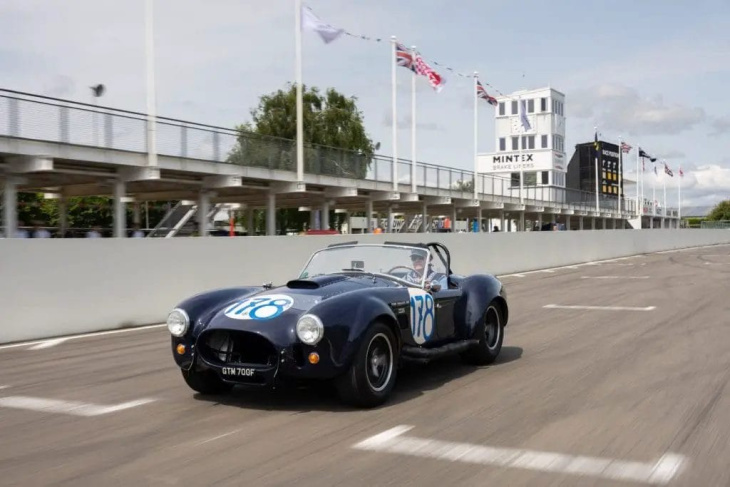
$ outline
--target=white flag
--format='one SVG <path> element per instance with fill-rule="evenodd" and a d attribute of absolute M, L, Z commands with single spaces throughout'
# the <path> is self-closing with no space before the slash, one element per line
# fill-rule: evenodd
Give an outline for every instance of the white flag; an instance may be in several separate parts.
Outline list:
<path fill-rule="evenodd" d="M 318 33 L 325 43 L 329 43 L 335 40 L 345 32 L 344 29 L 336 28 L 329 24 L 323 22 L 310 10 L 306 7 L 302 5 L 301 12 L 301 25 L 302 29 L 307 29 Z"/>
<path fill-rule="evenodd" d="M 527 117 L 526 102 L 525 100 L 520 100 L 520 120 L 524 130 L 527 131 L 531 130 L 531 126 Z"/>

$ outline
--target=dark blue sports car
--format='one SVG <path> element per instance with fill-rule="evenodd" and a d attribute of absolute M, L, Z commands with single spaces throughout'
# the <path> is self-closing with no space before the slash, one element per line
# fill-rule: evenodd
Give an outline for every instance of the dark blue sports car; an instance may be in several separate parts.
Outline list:
<path fill-rule="evenodd" d="M 172 337 L 172 353 L 186 383 L 194 390 L 204 394 L 228 392 L 236 384 L 273 387 L 278 380 L 289 379 L 333 380 L 343 401 L 361 407 L 371 407 L 384 403 L 394 386 L 399 366 L 403 361 L 425 362 L 449 354 L 459 354 L 467 363 L 481 365 L 492 363 L 500 352 L 509 312 L 505 291 L 501 282 L 490 274 L 458 275 L 452 273 L 449 250 L 440 243 L 405 243 L 361 244 L 352 242 L 331 245 L 313 254 L 298 277 L 276 288 L 270 285 L 220 289 L 196 295 L 180 303 L 168 316 L 167 324 Z"/>

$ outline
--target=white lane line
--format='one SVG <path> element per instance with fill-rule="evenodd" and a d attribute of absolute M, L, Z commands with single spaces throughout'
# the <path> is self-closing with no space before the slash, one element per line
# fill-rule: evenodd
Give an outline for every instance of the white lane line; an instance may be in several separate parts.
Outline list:
<path fill-rule="evenodd" d="M 88 333 L 63 337 L 52 340 L 69 340 L 92 337 L 109 335 L 123 333 L 142 331 L 166 326 L 166 324 L 158 324 L 156 325 L 150 325 L 114 330 Z M 13 344 L 0 346 L 0 350 L 43 344 L 51 340 L 35 340 L 35 341 L 22 342 Z"/>
<path fill-rule="evenodd" d="M 150 403 L 155 401 L 155 399 L 142 399 L 114 405 L 101 405 L 72 401 L 67 401 L 33 397 L 21 396 L 8 396 L 6 397 L 0 397 L 0 407 L 4 407 L 41 412 L 66 414 L 87 417 L 103 415 L 128 409 Z"/>
<path fill-rule="evenodd" d="M 241 431 L 241 429 L 237 429 L 237 430 L 220 435 L 203 441 L 196 444 L 196 446 L 202 445 L 225 437 L 229 436 Z"/>
<path fill-rule="evenodd" d="M 5 385 L 0 385 L 0 390 L 6 389 L 10 387 L 11 386 Z"/>
<path fill-rule="evenodd" d="M 686 460 L 684 456 L 672 453 L 665 454 L 654 463 L 645 463 L 604 458 L 571 455 L 522 449 L 491 447 L 473 444 L 424 439 L 402 435 L 413 427 L 401 425 L 366 439 L 354 445 L 353 449 L 394 453 L 426 458 L 431 458 L 468 463 L 568 474 L 581 475 L 656 484 L 667 484 L 685 469 Z"/>
<path fill-rule="evenodd" d="M 650 277 L 648 276 L 614 276 L 608 275 L 610 276 L 581 276 L 581 279 L 647 279 Z"/>
<path fill-rule="evenodd" d="M 595 310 L 612 310 L 639 311 L 650 311 L 656 309 L 656 306 L 640 307 L 633 307 L 611 306 L 595 306 L 573 305 L 563 305 L 550 304 L 543 306 L 543 308 L 554 309 L 572 309 Z"/>
<path fill-rule="evenodd" d="M 45 341 L 33 346 L 28 349 L 30 350 L 39 350 L 53 347 L 67 341 L 67 338 L 61 338 L 55 339 Z"/>

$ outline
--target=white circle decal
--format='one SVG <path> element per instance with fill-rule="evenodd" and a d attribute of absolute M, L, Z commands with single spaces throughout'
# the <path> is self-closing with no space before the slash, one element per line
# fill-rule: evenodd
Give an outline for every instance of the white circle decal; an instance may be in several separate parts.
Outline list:
<path fill-rule="evenodd" d="M 294 302 L 291 296 L 274 294 L 250 298 L 235 303 L 228 307 L 224 312 L 225 316 L 233 319 L 246 320 L 250 319 L 255 320 L 266 320 L 278 317 L 292 306 Z"/>

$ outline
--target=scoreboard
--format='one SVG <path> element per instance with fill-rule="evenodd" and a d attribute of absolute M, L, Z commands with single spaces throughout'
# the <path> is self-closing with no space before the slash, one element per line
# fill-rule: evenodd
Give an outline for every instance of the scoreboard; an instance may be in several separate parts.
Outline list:
<path fill-rule="evenodd" d="M 623 182 L 619 172 L 619 150 L 618 145 L 605 142 L 599 140 L 598 147 L 599 168 L 601 172 L 600 177 L 600 192 L 604 195 L 619 195 L 619 185 Z"/>

